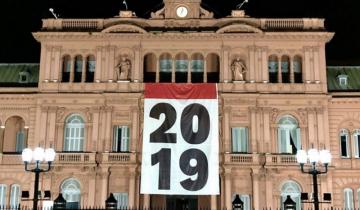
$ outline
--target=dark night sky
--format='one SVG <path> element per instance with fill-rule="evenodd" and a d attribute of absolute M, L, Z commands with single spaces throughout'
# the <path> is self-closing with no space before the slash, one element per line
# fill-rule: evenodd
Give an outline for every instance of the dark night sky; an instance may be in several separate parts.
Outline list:
<path fill-rule="evenodd" d="M 48 10 L 51 6 L 63 18 L 106 18 L 116 16 L 119 10 L 124 8 L 121 0 L 105 0 L 101 1 L 91 0 L 1 0 L 0 7 L 0 63 L 6 63 L 25 62 L 38 63 L 40 55 L 40 46 L 33 38 L 31 33 L 40 30 L 41 26 L 41 19 L 52 17 Z M 284 17 L 295 18 L 303 17 L 318 18 L 325 18 L 327 30 L 336 33 L 335 37 L 327 46 L 327 59 L 328 65 L 360 65 L 360 0 L 344 0 L 340 1 L 334 0 L 249 0 L 249 3 L 243 7 L 248 15 L 252 17 L 269 17 L 280 18 Z M 228 15 L 242 0 L 203 0 L 203 7 L 214 12 L 217 17 L 223 17 Z M 142 17 L 148 17 L 151 11 L 155 11 L 160 8 L 162 4 L 162 0 L 127 0 L 130 9 L 136 12 L 137 16 Z"/>

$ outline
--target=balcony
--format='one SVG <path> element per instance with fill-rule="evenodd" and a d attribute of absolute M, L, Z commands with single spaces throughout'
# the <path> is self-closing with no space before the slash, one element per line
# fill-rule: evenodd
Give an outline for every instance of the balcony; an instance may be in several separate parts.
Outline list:
<path fill-rule="evenodd" d="M 95 161 L 96 153 L 57 153 L 56 156 L 54 163 L 57 164 L 93 164 L 97 163 Z"/>
<path fill-rule="evenodd" d="M 242 165 L 259 165 L 260 163 L 260 155 L 258 154 L 240 154 L 232 153 L 230 154 L 225 154 L 224 156 L 224 160 L 225 164 Z"/>
<path fill-rule="evenodd" d="M 102 164 L 132 164 L 136 163 L 136 153 L 101 153 L 103 154 L 99 154 L 99 162 Z"/>
<path fill-rule="evenodd" d="M 23 165 L 23 160 L 22 162 L 21 154 L 9 153 L 10 154 L 5 153 L 4 155 L 4 153 L 0 153 L 0 165 Z"/>
<path fill-rule="evenodd" d="M 266 161 L 266 165 L 269 166 L 296 166 L 300 165 L 297 163 L 296 157 L 295 155 L 287 154 L 265 154 Z"/>

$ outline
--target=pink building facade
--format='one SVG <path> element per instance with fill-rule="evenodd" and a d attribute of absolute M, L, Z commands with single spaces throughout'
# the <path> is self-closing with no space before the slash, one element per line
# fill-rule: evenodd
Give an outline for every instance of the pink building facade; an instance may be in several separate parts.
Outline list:
<path fill-rule="evenodd" d="M 34 174 L 25 172 L 20 153 L 24 147 L 54 147 L 57 154 L 52 170 L 41 175 L 40 190 L 51 190 L 53 201 L 61 192 L 72 206 L 102 206 L 110 193 L 115 193 L 119 206 L 144 207 L 165 207 L 171 203 L 187 202 L 190 206 L 217 209 L 230 208 L 235 194 L 239 194 L 247 209 L 279 208 L 287 195 L 291 195 L 300 209 L 300 192 L 312 192 L 312 177 L 301 173 L 295 157 L 296 150 L 314 148 L 329 149 L 334 157 L 327 174 L 319 176 L 319 193 L 332 193 L 332 207 L 360 207 L 360 145 L 360 100 L 358 91 L 345 88 L 352 79 L 347 70 L 326 68 L 325 46 L 335 34 L 326 32 L 323 19 L 265 19 L 248 17 L 241 11 L 233 11 L 229 17 L 214 19 L 212 12 L 200 7 L 201 0 L 165 0 L 163 9 L 154 12 L 149 19 L 138 18 L 130 11 L 121 11 L 117 17 L 106 19 L 44 19 L 41 31 L 33 33 L 34 38 L 41 43 L 41 57 L 39 66 L 24 65 L 19 71 L 19 66 L 0 66 L 0 74 L 5 75 L 6 69 L 12 69 L 16 82 L 21 88 L 15 85 L 0 87 L 0 205 L 31 205 L 30 201 L 20 201 L 21 191 L 33 191 Z M 219 97 L 220 195 L 193 196 L 140 195 L 144 87 L 144 83 L 217 83 Z M 35 85 L 25 86 L 34 78 Z"/>

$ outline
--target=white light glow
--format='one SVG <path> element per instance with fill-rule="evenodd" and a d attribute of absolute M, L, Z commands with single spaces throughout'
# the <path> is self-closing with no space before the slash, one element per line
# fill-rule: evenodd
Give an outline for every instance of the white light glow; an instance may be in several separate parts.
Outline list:
<path fill-rule="evenodd" d="M 331 155 L 329 150 L 321 150 L 320 153 L 320 162 L 324 164 L 329 164 L 331 161 Z"/>
<path fill-rule="evenodd" d="M 30 162 L 32 161 L 33 153 L 31 149 L 27 148 L 23 150 L 22 153 L 22 158 L 23 162 L 31 163 Z"/>
<path fill-rule="evenodd" d="M 297 162 L 301 164 L 303 164 L 307 163 L 307 154 L 305 150 L 298 150 L 297 155 L 296 153 Z"/>
<path fill-rule="evenodd" d="M 55 158 L 56 153 L 55 152 L 53 148 L 49 148 L 45 150 L 45 161 L 49 162 L 53 162 Z"/>
<path fill-rule="evenodd" d="M 310 149 L 308 152 L 308 156 L 310 163 L 316 163 L 318 162 L 320 157 L 319 152 L 317 149 Z"/>
<path fill-rule="evenodd" d="M 35 149 L 33 153 L 33 159 L 36 161 L 40 161 L 40 162 L 44 160 L 45 156 L 45 152 L 43 148 L 38 147 L 36 148 Z"/>

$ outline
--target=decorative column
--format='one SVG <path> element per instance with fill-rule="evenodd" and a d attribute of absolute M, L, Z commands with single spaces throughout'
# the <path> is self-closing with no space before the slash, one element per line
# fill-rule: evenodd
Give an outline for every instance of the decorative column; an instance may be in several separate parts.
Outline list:
<path fill-rule="evenodd" d="M 61 66 L 62 68 L 61 60 L 61 56 L 60 51 L 61 53 L 61 47 L 54 47 L 53 59 L 54 59 L 53 69 L 52 73 L 53 72 L 51 79 L 52 80 L 62 81 L 61 80 Z"/>
<path fill-rule="evenodd" d="M 99 46 L 97 47 L 96 48 L 96 63 L 95 70 L 94 81 L 101 81 L 101 74 L 103 62 L 102 61 L 102 48 L 103 47 Z"/>
<path fill-rule="evenodd" d="M 172 58 L 172 67 L 171 82 L 174 83 L 175 83 L 176 79 L 176 74 L 175 76 L 176 70 L 176 58 Z"/>
<path fill-rule="evenodd" d="M 149 209 L 150 207 L 150 195 L 148 194 L 143 194 L 143 203 L 142 208 L 145 209 Z"/>
<path fill-rule="evenodd" d="M 321 68 L 320 67 L 320 60 L 319 51 L 319 47 L 314 47 L 312 48 L 313 50 L 313 64 L 314 78 L 315 82 L 320 82 L 321 78 L 320 77 Z"/>
<path fill-rule="evenodd" d="M 312 81 L 311 78 L 311 68 L 310 55 L 311 57 L 310 48 L 312 47 L 304 47 L 304 55 L 305 53 L 304 63 L 305 65 L 302 70 L 303 74 L 306 74 L 302 77 L 305 78 L 305 81 Z"/>
<path fill-rule="evenodd" d="M 109 58 L 108 62 L 109 64 L 109 68 L 107 69 L 108 73 L 108 80 L 114 80 L 114 70 L 116 65 L 115 62 L 115 55 L 116 47 L 114 46 L 109 46 Z"/>
<path fill-rule="evenodd" d="M 209 209 L 213 210 L 217 210 L 217 196 L 215 195 L 211 195 L 210 200 L 211 198 L 211 208 Z"/>
<path fill-rule="evenodd" d="M 75 58 L 76 57 L 72 56 L 71 57 L 70 66 L 71 64 L 70 69 L 70 77 L 69 81 L 71 84 L 74 80 L 74 73 L 75 67 L 74 69 Z"/>
<path fill-rule="evenodd" d="M 265 144 L 263 146 L 262 150 L 258 151 L 259 152 L 264 152 L 266 153 L 271 152 L 271 147 L 270 149 L 271 141 L 271 132 L 270 123 L 271 125 L 270 118 L 271 108 L 263 108 L 263 128 L 264 140 Z"/>
<path fill-rule="evenodd" d="M 53 69 L 51 65 L 52 65 L 52 53 L 53 47 L 51 46 L 46 46 L 46 57 L 45 61 L 42 62 L 45 62 L 45 69 L 42 70 L 45 70 L 44 75 L 45 73 L 44 77 L 44 80 L 51 80 L 51 73 L 52 69 Z"/>
<path fill-rule="evenodd" d="M 262 49 L 262 73 L 263 71 L 262 80 L 264 81 L 268 81 L 269 83 L 269 78 L 268 65 L 267 48 L 268 47 L 264 47 L 260 48 Z"/>
<path fill-rule="evenodd" d="M 255 128 L 257 128 L 256 124 L 256 120 L 257 108 L 255 107 L 249 107 L 250 117 L 250 121 L 251 127 L 250 131 L 251 147 L 251 151 L 253 152 L 257 152 L 257 134 L 258 130 Z"/>
<path fill-rule="evenodd" d="M 141 45 L 137 45 L 133 47 L 134 53 L 135 55 L 133 61 L 133 68 L 131 68 L 131 74 L 130 76 L 134 78 L 128 78 L 132 81 L 136 80 L 139 81 L 140 81 L 140 75 L 139 73 L 141 69 L 143 69 L 143 65 L 141 65 L 141 61 L 143 61 L 143 58 L 141 58 Z M 143 71 L 143 70 L 141 71 L 142 73 Z"/>
<path fill-rule="evenodd" d="M 249 75 L 249 81 L 255 81 L 255 77 L 256 67 L 255 62 L 256 60 L 255 55 L 256 47 L 254 46 L 249 46 L 248 48 L 249 52 L 249 56 L 250 60 L 249 65 L 249 73 L 248 71 Z"/>
<path fill-rule="evenodd" d="M 309 139 L 310 147 L 308 148 L 316 148 L 318 147 L 317 142 L 318 142 L 317 139 L 315 127 L 316 123 L 315 112 L 314 108 L 307 108 L 306 110 L 308 114 L 308 127 Z"/>
<path fill-rule="evenodd" d="M 205 56 L 204 60 L 204 64 L 202 65 L 204 65 L 203 80 L 204 83 L 207 83 L 207 70 L 208 72 L 207 65 L 207 60 Z"/>
<path fill-rule="evenodd" d="M 92 143 L 93 148 L 88 148 L 91 149 L 93 151 L 98 151 L 98 149 L 96 143 L 98 139 L 99 135 L 99 126 L 100 108 L 98 107 L 93 107 L 92 109 L 93 115 L 92 132 L 91 140 L 93 144 Z"/>
<path fill-rule="evenodd" d="M 133 152 L 131 151 L 136 151 L 136 141 L 138 138 L 138 132 L 139 116 L 139 112 L 138 107 L 134 107 L 136 106 L 132 107 L 131 108 L 132 117 L 131 115 L 132 127 L 131 132 L 130 151 Z"/>
<path fill-rule="evenodd" d="M 256 209 L 260 209 L 260 205 L 259 190 L 259 173 L 258 169 L 252 169 L 252 174 L 251 172 L 252 177 L 253 193 L 253 208 Z"/>
<path fill-rule="evenodd" d="M 224 121 L 223 125 L 222 125 L 224 129 L 223 130 L 224 148 L 224 153 L 231 152 L 231 148 L 230 129 L 230 119 L 231 107 L 225 107 L 224 110 Z"/>
<path fill-rule="evenodd" d="M 47 124 L 48 120 L 48 115 L 49 107 L 47 106 L 43 106 L 41 110 L 41 119 L 39 123 L 41 124 L 40 135 L 40 139 L 35 139 L 39 142 L 32 142 L 35 144 L 31 146 L 40 146 L 39 145 L 44 147 L 46 145 L 44 144 L 47 138 L 47 132 L 48 128 Z M 30 146 L 32 145 L 28 145 Z"/>
<path fill-rule="evenodd" d="M 86 63 L 87 57 L 83 56 L 81 57 L 83 57 L 82 64 L 82 73 L 81 82 L 84 83 L 86 79 L 86 65 L 87 61 Z"/>
<path fill-rule="evenodd" d="M 281 66 L 282 68 L 281 63 L 281 56 L 279 56 L 278 59 L 278 83 L 282 83 L 282 69 Z"/>
<path fill-rule="evenodd" d="M 90 172 L 88 174 L 88 190 L 89 188 L 88 197 L 88 201 L 87 205 L 90 206 L 95 206 L 96 191 L 97 193 L 96 188 L 96 169 L 97 168 L 94 167 L 90 168 Z"/>
<path fill-rule="evenodd" d="M 104 141 L 105 147 L 105 151 L 111 151 L 111 133 L 112 129 L 111 125 L 112 119 L 112 115 L 113 107 L 109 106 L 110 107 L 106 107 L 106 113 L 105 132 L 105 143 Z"/>
<path fill-rule="evenodd" d="M 266 202 L 265 204 L 267 208 L 272 209 L 273 209 L 273 201 L 272 203 L 273 195 L 273 177 L 271 173 L 271 169 L 267 169 L 266 172 L 266 193 L 265 198 L 266 196 Z"/>
<path fill-rule="evenodd" d="M 136 179 L 135 181 L 136 175 L 136 168 L 130 168 L 129 175 L 129 203 L 128 207 L 131 208 L 136 208 L 135 203 L 135 195 L 136 189 L 135 191 L 136 185 Z"/>
<path fill-rule="evenodd" d="M 324 119 L 323 115 L 324 111 L 324 108 L 320 107 L 316 108 L 315 110 L 317 121 L 317 132 L 318 136 L 319 148 L 325 148 L 323 147 L 330 149 L 330 145 L 327 145 L 325 141 L 324 133 L 327 132 L 324 129 Z"/>
<path fill-rule="evenodd" d="M 232 77 L 230 71 L 231 71 L 230 68 L 229 57 L 230 52 L 231 48 L 230 46 L 224 46 L 222 47 L 223 55 L 223 64 L 221 69 L 220 70 L 220 74 L 222 71 L 222 82 L 227 82 L 232 81 Z"/>
<path fill-rule="evenodd" d="M 46 140 L 47 141 L 46 144 L 45 143 L 44 147 L 48 148 L 52 147 L 53 149 L 54 145 L 55 137 L 56 117 L 57 107 L 49 107 L 48 114 L 48 122 L 47 124 L 49 125 Z"/>
<path fill-rule="evenodd" d="M 225 185 L 225 208 L 230 210 L 231 208 L 232 210 L 232 193 L 231 176 L 231 168 L 226 168 L 224 169 Z"/>
<path fill-rule="evenodd" d="M 294 57 L 291 57 L 290 60 L 290 83 L 295 83 L 294 72 Z"/>
<path fill-rule="evenodd" d="M 156 56 L 156 63 L 155 61 L 156 65 L 156 69 L 155 67 L 156 71 L 156 76 L 155 80 L 157 84 L 158 83 L 160 82 L 160 58 L 157 54 Z"/>
<path fill-rule="evenodd" d="M 191 56 L 189 60 L 188 58 L 188 62 L 187 77 L 187 83 L 191 83 L 191 78 L 192 80 L 191 73 Z"/>

